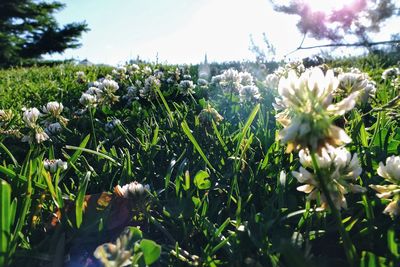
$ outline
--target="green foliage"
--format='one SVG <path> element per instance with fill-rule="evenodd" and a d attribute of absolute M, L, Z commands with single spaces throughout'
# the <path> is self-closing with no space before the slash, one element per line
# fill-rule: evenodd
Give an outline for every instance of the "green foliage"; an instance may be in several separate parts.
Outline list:
<path fill-rule="evenodd" d="M 278 91 L 265 88 L 263 75 L 255 80 L 262 97 L 257 103 L 241 101 L 239 96 L 225 92 L 212 83 L 206 89 L 195 85 L 193 94 L 182 95 L 178 87 L 183 75 L 197 76 L 197 66 L 182 68 L 163 65 L 151 66 L 153 75 L 162 69 L 161 83 L 144 98 L 139 93 L 129 99 L 128 88 L 146 83 L 145 65 L 138 66 L 139 70 L 125 76 L 111 72 L 111 68 L 63 65 L 54 67 L 19 68 L 0 71 L 0 109 L 11 109 L 14 115 L 11 121 L 0 125 L 1 130 L 14 129 L 26 133 L 21 114 L 21 107 L 36 107 L 40 109 L 50 100 L 64 103 L 63 116 L 70 120 L 61 130 L 42 143 L 23 143 L 20 136 L 0 135 L 0 228 L 0 265 L 23 266 L 55 265 L 70 260 L 66 264 L 82 266 L 96 260 L 92 253 L 100 244 L 107 244 L 99 255 L 111 262 L 123 262 L 128 258 L 134 265 L 143 266 L 347 266 L 343 243 L 333 213 L 316 211 L 320 199 L 311 201 L 295 189 L 300 185 L 290 171 L 298 170 L 300 164 L 297 153 L 287 154 L 277 139 L 278 130 L 273 103 Z M 380 78 L 386 63 L 376 58 L 350 62 L 345 60 L 329 63 L 333 66 L 359 67 L 370 74 L 378 85 L 377 95 L 366 105 L 359 106 L 335 122 L 346 130 L 353 140 L 347 147 L 352 153 L 357 153 L 363 170 L 359 185 L 367 188 L 371 184 L 382 184 L 377 172 L 378 165 L 389 156 L 400 154 L 398 120 L 393 114 L 398 106 L 390 102 L 399 94 L 398 88 Z M 346 194 L 348 208 L 341 211 L 342 224 L 355 247 L 357 264 L 361 266 L 395 266 L 399 259 L 399 220 L 383 214 L 387 200 L 377 198 L 370 188 L 365 194 Z M 118 83 L 119 102 L 94 105 L 87 109 L 79 101 L 81 94 L 88 89 L 88 84 L 108 75 Z M 63 159 L 68 168 L 52 173 L 44 169 L 44 159 Z M 225 119 L 205 122 L 198 115 L 210 104 Z M 138 193 L 138 186 L 126 199 L 121 192 L 123 186 L 134 181 L 149 187 Z M 85 72 L 85 82 L 77 80 L 76 71 Z M 112 245 L 119 246 L 118 252 L 106 250 Z M 179 76 L 174 82 L 167 83 L 168 78 Z M 134 226 L 122 231 L 127 226 Z"/>

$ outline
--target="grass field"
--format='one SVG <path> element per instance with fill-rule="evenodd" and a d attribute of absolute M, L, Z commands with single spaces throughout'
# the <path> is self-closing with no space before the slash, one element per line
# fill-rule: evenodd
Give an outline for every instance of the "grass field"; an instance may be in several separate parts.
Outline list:
<path fill-rule="evenodd" d="M 227 65 L 213 65 L 211 70 L 203 66 L 129 65 L 115 69 L 108 67 L 63 65 L 52 67 L 19 68 L 0 71 L 0 266 L 147 266 L 397 266 L 400 259 L 399 242 L 400 188 L 400 150 L 399 110 L 400 70 L 383 62 L 380 57 L 339 60 L 308 69 L 301 63 L 282 64 L 275 70 L 248 65 L 237 65 L 235 70 Z"/>

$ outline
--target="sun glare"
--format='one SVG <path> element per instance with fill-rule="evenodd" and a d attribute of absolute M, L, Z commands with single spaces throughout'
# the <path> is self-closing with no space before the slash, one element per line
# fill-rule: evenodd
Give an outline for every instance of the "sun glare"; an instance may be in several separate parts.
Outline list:
<path fill-rule="evenodd" d="M 352 4 L 352 1 L 346 0 L 303 0 L 303 2 L 307 5 L 314 11 L 318 11 L 323 12 L 327 14 L 329 14 L 331 11 L 339 9 L 346 5 Z"/>

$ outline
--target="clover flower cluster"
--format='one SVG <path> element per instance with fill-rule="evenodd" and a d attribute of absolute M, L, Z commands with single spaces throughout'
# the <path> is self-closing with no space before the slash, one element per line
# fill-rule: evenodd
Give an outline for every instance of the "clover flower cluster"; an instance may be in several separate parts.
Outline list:
<path fill-rule="evenodd" d="M 389 68 L 383 71 L 382 76 L 381 76 L 383 80 L 391 80 L 397 78 L 400 74 L 400 69 L 396 67 L 391 67 L 393 68 Z"/>
<path fill-rule="evenodd" d="M 49 139 L 49 135 L 54 135 L 62 131 L 62 126 L 66 126 L 68 119 L 64 118 L 61 114 L 64 108 L 62 103 L 53 101 L 48 103 L 42 108 L 43 114 L 36 108 L 23 109 L 23 114 L 22 118 L 25 124 L 28 129 L 28 133 L 22 137 L 22 141 L 32 143 L 36 140 L 36 143 L 41 143 Z M 45 129 L 42 128 L 45 127 Z"/>
<path fill-rule="evenodd" d="M 60 171 L 66 170 L 68 166 L 67 162 L 65 162 L 60 159 L 54 159 L 48 160 L 50 159 L 45 159 L 43 163 L 44 165 L 44 169 L 49 172 L 52 173 L 56 173 L 57 171 L 58 170 L 62 170 Z"/>
<path fill-rule="evenodd" d="M 345 96 L 354 92 L 359 92 L 359 98 L 360 102 L 364 104 L 367 103 L 369 98 L 375 96 L 376 90 L 376 82 L 372 81 L 368 74 L 362 72 L 356 68 L 351 68 L 349 72 L 344 72 L 340 70 L 338 75 L 339 83 L 338 87 L 334 95 Z"/>
<path fill-rule="evenodd" d="M 140 97 L 145 99 L 150 100 L 154 99 L 156 96 L 156 90 L 160 88 L 161 87 L 161 83 L 160 79 L 153 75 L 151 75 L 144 80 L 144 84 L 138 83 L 139 87 L 140 87 L 139 92 Z"/>
<path fill-rule="evenodd" d="M 369 186 L 377 192 L 376 197 L 389 200 L 390 202 L 386 207 L 382 213 L 389 214 L 391 217 L 400 215 L 400 156 L 391 156 L 386 159 L 386 166 L 381 161 L 377 170 L 378 175 L 382 177 L 389 184 L 381 185 L 371 185 Z"/>
<path fill-rule="evenodd" d="M 305 70 L 305 68 L 302 62 L 303 61 L 294 61 L 286 64 L 282 67 L 277 68 L 273 73 L 267 75 L 264 83 L 266 84 L 267 88 L 271 89 L 275 89 L 278 87 L 279 81 L 282 77 L 287 77 L 290 71 L 291 72 L 295 72 L 299 77 Z"/>
<path fill-rule="evenodd" d="M 119 67 L 118 67 L 112 70 L 112 76 L 117 80 L 121 81 L 126 79 L 130 76 L 129 75 L 127 68 L 123 66 Z"/>
<path fill-rule="evenodd" d="M 86 76 L 85 72 L 81 71 L 77 71 L 75 74 L 76 78 L 76 81 L 79 83 L 85 83 L 86 81 Z"/>
<path fill-rule="evenodd" d="M 361 193 L 366 191 L 366 189 L 354 183 L 362 172 L 362 170 L 356 153 L 353 155 L 343 147 L 336 148 L 329 146 L 322 149 L 321 153 L 317 156 L 317 160 L 321 175 L 320 179 L 324 179 L 324 182 L 327 187 L 330 197 L 337 209 L 347 208 L 347 204 L 345 196 L 348 192 L 357 193 Z M 300 167 L 299 171 L 293 171 L 292 174 L 298 181 L 304 185 L 298 187 L 297 190 L 308 194 L 308 199 L 315 200 L 320 196 L 321 205 L 320 209 L 324 210 L 328 207 L 327 198 L 323 192 L 321 183 L 317 178 L 315 172 L 310 172 L 309 169 L 313 169 L 312 159 L 308 149 L 304 149 L 299 151 L 299 156 L 302 167 Z"/>
<path fill-rule="evenodd" d="M 179 86 L 179 90 L 182 95 L 186 95 L 193 94 L 194 92 L 194 87 L 195 87 L 192 80 L 189 79 L 191 79 L 190 75 L 189 77 L 184 77 L 184 79 L 180 81 Z"/>
<path fill-rule="evenodd" d="M 114 188 L 114 193 L 120 197 L 122 197 L 128 199 L 139 199 L 143 197 L 148 193 L 150 189 L 149 185 L 143 185 L 140 183 L 136 181 L 135 181 L 120 187 L 122 186 L 118 185 Z"/>
<path fill-rule="evenodd" d="M 209 127 L 212 125 L 212 121 L 213 121 L 217 124 L 219 124 L 224 118 L 219 114 L 217 110 L 211 107 L 212 106 L 208 104 L 208 106 L 202 110 L 199 114 L 199 118 L 200 122 L 203 126 Z"/>
<path fill-rule="evenodd" d="M 259 100 L 261 96 L 259 92 L 259 88 L 254 84 L 254 78 L 250 73 L 246 72 L 238 72 L 237 70 L 230 68 L 232 69 L 225 70 L 222 74 L 212 77 L 211 83 L 219 85 L 225 93 L 238 94 L 240 98 L 241 102 L 254 102 Z"/>
<path fill-rule="evenodd" d="M 279 80 L 278 91 L 281 96 L 277 98 L 274 106 L 277 111 L 276 120 L 284 127 L 279 133 L 279 139 L 284 143 L 288 144 L 287 149 L 287 153 L 295 149 L 309 148 L 312 152 L 319 151 L 328 144 L 334 146 L 339 146 L 350 142 L 351 138 L 346 134 L 344 130 L 332 124 L 332 117 L 337 116 L 341 116 L 355 106 L 359 92 L 357 91 L 352 93 L 338 103 L 333 103 L 333 96 L 338 86 L 339 81 L 334 75 L 332 70 L 328 70 L 325 75 L 319 67 L 308 69 L 302 74 L 298 76 L 295 71 L 290 71 L 287 78 L 283 77 Z"/>
<path fill-rule="evenodd" d="M 18 129 L 13 129 L 15 128 L 11 123 L 14 117 L 14 112 L 13 114 L 12 110 L 0 110 L 0 134 L 5 135 L 11 136 L 20 137 L 21 134 Z"/>
<path fill-rule="evenodd" d="M 111 243 L 106 243 L 98 246 L 94 252 L 94 256 L 102 262 L 106 266 L 127 266 L 132 264 L 131 259 L 132 255 L 132 241 L 134 237 L 132 232 L 126 227 L 124 230 L 116 240 L 115 244 Z"/>
<path fill-rule="evenodd" d="M 383 80 L 389 80 L 391 85 L 396 87 L 400 86 L 400 69 L 396 67 L 391 67 L 393 68 L 389 68 L 383 71 L 382 76 L 381 76 Z"/>
<path fill-rule="evenodd" d="M 119 101 L 119 96 L 115 95 L 115 94 L 120 87 L 116 81 L 112 80 L 110 76 L 105 77 L 99 80 L 89 84 L 88 90 L 83 93 L 80 97 L 79 102 L 86 107 L 95 106 L 99 104 L 103 105 L 108 104 L 113 104 Z"/>

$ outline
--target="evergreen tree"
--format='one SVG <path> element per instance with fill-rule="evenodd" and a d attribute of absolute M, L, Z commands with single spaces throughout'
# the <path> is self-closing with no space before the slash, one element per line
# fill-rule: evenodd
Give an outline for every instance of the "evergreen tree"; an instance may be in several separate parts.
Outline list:
<path fill-rule="evenodd" d="M 53 13 L 62 9 L 65 5 L 59 2 L 50 2 L 30 0 L 0 0 L 0 67 L 9 66 L 15 64 L 20 64 L 33 59 L 39 59 L 42 55 L 62 52 L 68 48 L 76 48 L 80 46 L 78 39 L 84 31 L 89 31 L 86 22 L 76 23 L 70 23 L 60 27 L 53 15 Z"/>

